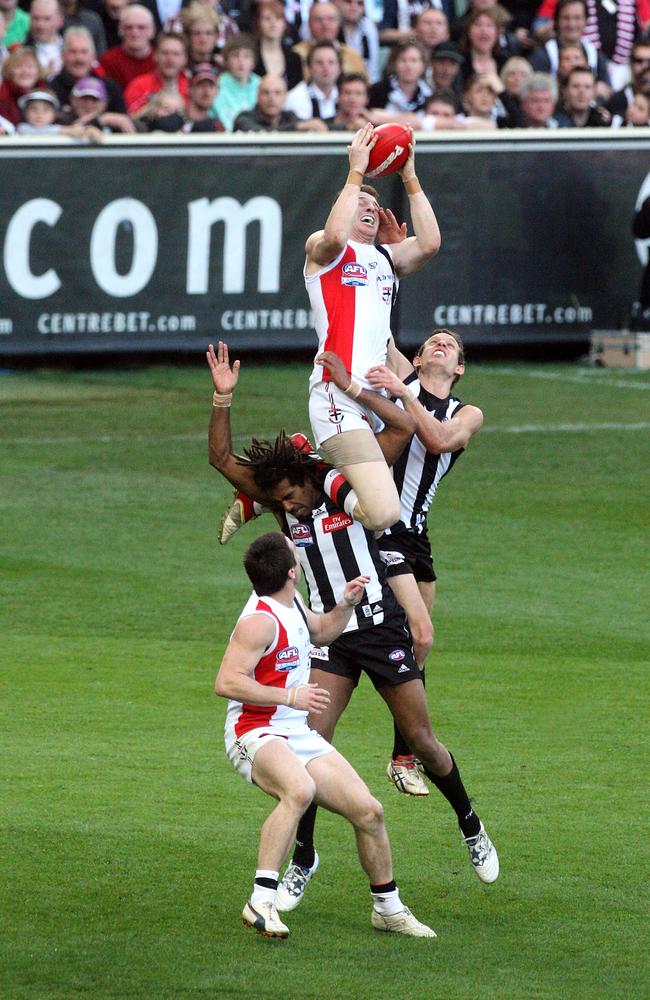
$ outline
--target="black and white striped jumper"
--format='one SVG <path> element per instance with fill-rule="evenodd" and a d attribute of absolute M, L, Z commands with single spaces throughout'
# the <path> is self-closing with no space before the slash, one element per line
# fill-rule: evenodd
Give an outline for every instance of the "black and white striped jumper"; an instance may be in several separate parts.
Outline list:
<path fill-rule="evenodd" d="M 417 435 L 413 436 L 393 468 L 394 479 L 400 499 L 401 510 L 400 521 L 408 529 L 417 534 L 425 534 L 427 514 L 441 480 L 449 472 L 464 449 L 435 455 L 428 452 Z M 425 389 L 414 371 L 405 381 L 419 399 L 420 403 L 440 421 L 448 420 L 463 407 L 462 401 L 451 395 L 442 400 Z"/>
<path fill-rule="evenodd" d="M 328 497 L 324 497 L 322 505 L 314 511 L 309 519 L 299 520 L 286 511 L 282 513 L 283 529 L 296 545 L 309 593 L 309 603 L 312 610 L 319 614 L 328 612 L 343 598 L 346 582 L 362 574 L 370 577 L 364 596 L 345 628 L 344 633 L 366 629 L 380 624 L 400 610 L 392 591 L 386 583 L 386 573 L 373 532 L 367 531 L 360 522 L 354 520 Z"/>

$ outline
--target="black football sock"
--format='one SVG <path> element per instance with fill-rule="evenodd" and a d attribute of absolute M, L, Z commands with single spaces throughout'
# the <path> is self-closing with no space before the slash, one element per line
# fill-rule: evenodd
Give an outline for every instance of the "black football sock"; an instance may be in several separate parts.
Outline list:
<path fill-rule="evenodd" d="M 448 774 L 442 777 L 434 774 L 425 768 L 425 772 L 430 781 L 437 787 L 453 808 L 457 816 L 459 825 L 465 838 L 476 836 L 480 831 L 480 819 L 473 810 L 458 769 L 452 755 L 452 769 Z"/>
<path fill-rule="evenodd" d="M 314 837 L 314 831 L 317 808 L 317 804 L 312 802 L 303 815 L 298 825 L 296 837 L 296 843 L 292 859 L 294 864 L 307 868 L 311 868 L 315 860 Z"/>

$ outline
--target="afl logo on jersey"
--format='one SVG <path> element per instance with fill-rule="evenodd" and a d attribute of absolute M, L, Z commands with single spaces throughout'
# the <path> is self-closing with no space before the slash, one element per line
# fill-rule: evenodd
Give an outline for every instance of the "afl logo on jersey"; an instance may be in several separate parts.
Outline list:
<path fill-rule="evenodd" d="M 291 525 L 291 536 L 294 543 L 297 547 L 305 547 L 313 544 L 313 539 L 311 529 L 309 525 L 300 523 Z"/>
<path fill-rule="evenodd" d="M 281 672 L 287 672 L 297 668 L 300 664 L 300 655 L 297 646 L 290 646 L 276 652 L 276 671 Z"/>
<path fill-rule="evenodd" d="M 367 286 L 368 282 L 367 270 L 364 266 L 355 262 L 350 262 L 343 265 L 341 277 L 341 284 L 348 286 Z"/>

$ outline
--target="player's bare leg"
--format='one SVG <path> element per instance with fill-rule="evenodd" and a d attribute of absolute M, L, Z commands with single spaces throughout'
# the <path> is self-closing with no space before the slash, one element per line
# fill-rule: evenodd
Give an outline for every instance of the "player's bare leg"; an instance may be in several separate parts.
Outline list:
<path fill-rule="evenodd" d="M 260 834 L 257 869 L 251 897 L 245 905 L 242 913 L 243 923 L 266 937 L 287 938 L 289 930 L 279 917 L 276 902 L 279 872 L 292 844 L 300 817 L 311 802 L 315 793 L 315 785 L 302 763 L 280 738 L 268 742 L 258 749 L 252 765 L 252 776 L 256 785 L 278 801 L 262 826 Z"/>
<path fill-rule="evenodd" d="M 337 722 L 348 704 L 354 690 L 354 685 L 350 679 L 312 667 L 310 673 L 310 683 L 315 683 L 329 692 L 330 696 L 330 701 L 323 711 L 317 715 L 310 715 L 307 720 L 310 727 L 322 735 L 328 742 L 332 740 Z"/>
<path fill-rule="evenodd" d="M 307 768 L 316 786 L 315 800 L 322 806 L 346 818 L 354 827 L 358 853 L 361 864 L 369 879 L 373 902 L 372 925 L 378 930 L 396 932 L 418 937 L 436 937 L 435 932 L 425 925 L 420 923 L 400 900 L 398 888 L 393 878 L 391 849 L 385 826 L 382 807 L 350 764 L 337 752 L 310 761 Z"/>
<path fill-rule="evenodd" d="M 413 642 L 413 648 L 418 666 L 423 672 L 426 658 L 433 644 L 433 627 L 430 616 L 430 608 L 423 597 L 421 587 L 411 572 L 398 576 L 391 577 L 387 580 L 399 603 L 406 613 Z M 403 794 L 421 797 L 429 795 L 429 789 L 422 777 L 420 763 L 411 749 L 396 723 L 394 723 L 394 743 L 393 750 L 386 772 L 389 781 Z M 432 587 L 436 584 L 427 582 L 427 586 Z"/>
<path fill-rule="evenodd" d="M 400 508 L 399 496 L 392 475 L 374 435 L 370 429 L 348 431 L 331 437 L 321 443 L 319 451 L 323 458 L 342 473 L 356 494 L 357 502 L 352 513 L 369 530 L 378 531 L 390 527 L 399 520 Z"/>
<path fill-rule="evenodd" d="M 395 686 L 384 686 L 379 690 L 408 744 L 424 766 L 425 774 L 447 800 L 456 814 L 463 840 L 469 851 L 471 862 L 478 877 L 485 882 L 494 882 L 499 874 L 498 857 L 478 815 L 474 812 L 454 758 L 433 733 L 423 683 L 419 680 L 414 680 Z"/>

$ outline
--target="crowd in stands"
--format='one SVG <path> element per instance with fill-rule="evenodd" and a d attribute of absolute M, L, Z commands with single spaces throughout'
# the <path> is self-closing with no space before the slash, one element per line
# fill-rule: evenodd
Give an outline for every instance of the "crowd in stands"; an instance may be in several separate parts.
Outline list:
<path fill-rule="evenodd" d="M 57 133 L 95 142 L 105 133 L 168 132 L 315 132 L 356 130 L 368 121 L 376 125 L 395 120 L 422 131 L 597 127 L 630 128 L 650 125 L 650 0 L 465 0 L 213 0 L 0 0 L 0 135 Z"/>

